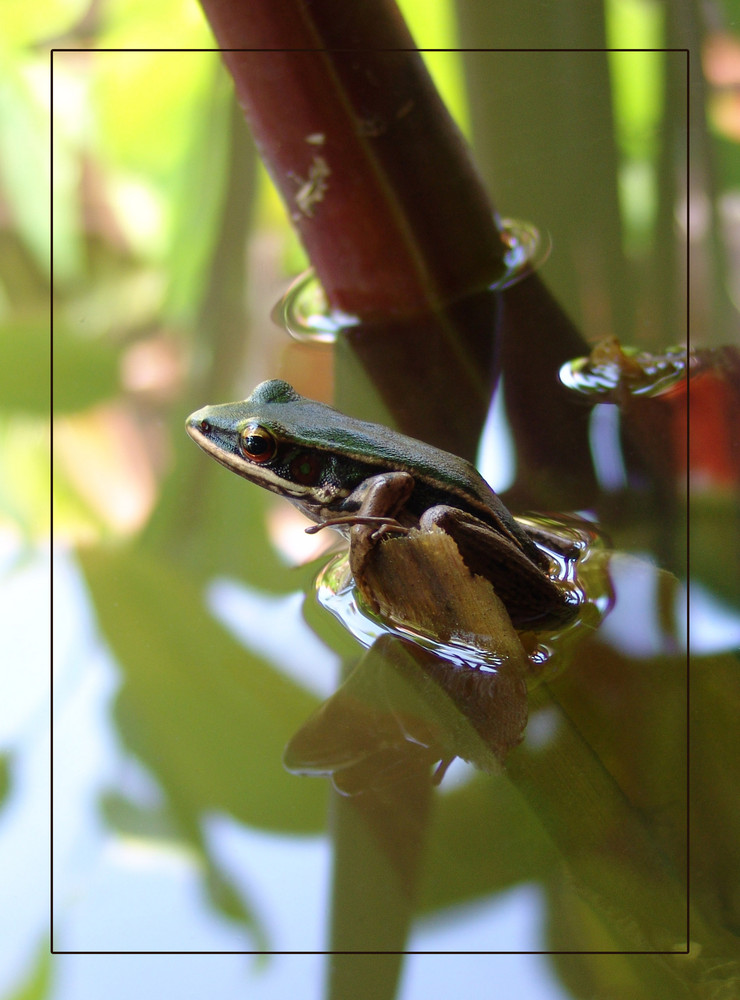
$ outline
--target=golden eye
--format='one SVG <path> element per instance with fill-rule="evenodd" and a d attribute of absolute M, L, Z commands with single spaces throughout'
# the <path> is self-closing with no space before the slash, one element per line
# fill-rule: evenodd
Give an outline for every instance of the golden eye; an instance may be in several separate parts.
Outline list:
<path fill-rule="evenodd" d="M 248 460 L 260 464 L 266 463 L 273 458 L 277 450 L 277 444 L 271 433 L 265 428 L 255 423 L 249 423 L 241 430 L 239 438 L 240 447 L 243 454 Z"/>

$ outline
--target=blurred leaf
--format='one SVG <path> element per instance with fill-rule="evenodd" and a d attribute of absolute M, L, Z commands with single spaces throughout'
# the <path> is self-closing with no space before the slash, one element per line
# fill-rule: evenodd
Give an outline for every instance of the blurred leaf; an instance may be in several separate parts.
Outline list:
<path fill-rule="evenodd" d="M 508 775 L 547 832 L 569 872 L 567 894 L 577 915 L 584 901 L 597 919 L 602 950 L 679 950 L 686 939 L 686 825 L 685 774 L 687 750 L 685 722 L 686 686 L 681 657 L 627 661 L 607 648 L 594 645 L 575 659 L 569 670 L 549 686 L 552 734 L 543 753 L 525 744 L 508 762 Z M 576 921 L 569 939 L 569 947 L 592 949 L 590 921 Z M 672 737 L 668 758 L 663 752 L 661 724 Z M 607 701 L 615 683 L 619 685 L 621 700 Z M 563 943 L 550 944 L 557 951 Z"/>
<path fill-rule="evenodd" d="M 52 244 L 53 282 L 57 292 L 66 284 L 87 277 L 82 228 L 80 222 L 82 207 L 82 186 L 80 182 L 80 166 L 75 129 L 81 116 L 79 96 L 65 65 L 63 54 L 53 53 L 51 64 L 51 82 L 54 94 L 51 125 L 52 183 Z"/>
<path fill-rule="evenodd" d="M 208 277 L 209 265 L 214 261 L 214 245 L 220 220 L 229 164 L 230 128 L 238 128 L 247 136 L 241 114 L 231 115 L 234 98 L 227 76 L 220 65 L 214 65 L 212 74 L 191 111 L 190 143 L 178 172 L 175 197 L 173 201 L 170 245 L 167 257 L 170 280 L 167 308 L 176 315 L 184 310 L 189 315 L 203 298 L 203 290 Z M 248 204 L 253 196 L 252 176 L 254 171 L 251 164 L 236 181 L 242 185 L 242 200 Z M 238 237 L 243 245 L 248 230 L 248 226 L 239 229 Z M 250 161 L 257 156 L 249 141 Z M 243 285 L 244 276 L 241 272 L 240 278 Z"/>
<path fill-rule="evenodd" d="M 399 0 L 398 6 L 418 46 L 426 50 L 422 56 L 437 89 L 461 130 L 468 136 L 470 126 L 464 78 L 460 53 L 454 49 L 458 41 L 456 21 L 452 0 Z"/>
<path fill-rule="evenodd" d="M 155 5 L 138 0 L 117 0 L 107 9 L 99 40 L 100 48 L 132 48 L 132 38 L 139 44 L 144 39 L 151 39 L 157 44 L 162 44 L 165 39 L 168 49 L 189 49 L 208 48 L 213 46 L 212 36 L 199 5 L 185 0 L 160 0 Z"/>
<path fill-rule="evenodd" d="M 250 906 L 241 889 L 209 854 L 203 842 L 202 831 L 193 828 L 183 831 L 165 803 L 152 806 L 145 806 L 124 797 L 115 791 L 103 795 L 101 802 L 102 813 L 108 825 L 124 836 L 163 843 L 181 844 L 186 840 L 188 849 L 196 852 L 200 863 L 205 873 L 205 885 L 215 908 L 228 918 L 242 924 L 252 937 L 252 946 L 257 950 L 269 950 L 270 945 L 266 935 L 266 931 L 255 907 Z"/>
<path fill-rule="evenodd" d="M 176 824 L 164 805 L 144 806 L 113 791 L 101 795 L 100 806 L 103 817 L 108 826 L 122 835 L 151 840 L 173 841 L 179 839 L 180 835 Z"/>
<path fill-rule="evenodd" d="M 183 166 L 194 132 L 198 130 L 200 120 L 193 116 L 193 108 L 218 62 L 217 53 L 199 52 L 129 50 L 100 53 L 95 64 L 94 91 L 99 118 L 101 153 L 120 172 L 148 176 L 151 182 L 165 190 Z M 121 87 L 121 78 L 125 75 L 126 87 Z"/>
<path fill-rule="evenodd" d="M 43 1000 L 50 995 L 52 987 L 52 963 L 49 942 L 45 939 L 37 949 L 32 963 L 27 971 L 26 979 L 4 996 L 3 1000 Z"/>
<path fill-rule="evenodd" d="M 70 23 L 83 16 L 91 0 L 54 0 L 43 5 L 31 5 L 22 0 L 3 0 L 3 43 L 18 49 L 36 43 L 41 39 L 49 39 L 68 29 Z"/>
<path fill-rule="evenodd" d="M 124 679 L 115 710 L 125 743 L 154 770 L 183 820 L 195 824 L 206 810 L 220 810 L 258 827 L 301 833 L 318 832 L 325 824 L 325 787 L 318 782 L 302 781 L 287 774 L 281 764 L 283 748 L 294 731 L 316 706 L 316 699 L 234 641 L 205 610 L 202 593 L 187 575 L 146 553 L 128 549 L 109 551 L 99 549 L 82 552 L 81 561 L 103 632 L 120 665 Z"/>
<path fill-rule="evenodd" d="M 493 893 L 518 882 L 537 881 L 557 896 L 557 920 L 547 947 L 610 950 L 679 950 L 685 937 L 686 898 L 682 878 L 685 861 L 685 679 L 680 658 L 627 661 L 606 647 L 585 642 L 566 673 L 547 688 L 538 688 L 531 698 L 540 705 L 551 734 L 542 748 L 527 741 L 507 759 L 505 775 L 488 781 L 481 779 L 441 797 L 427 852 L 424 907 L 449 905 Z M 631 737 L 623 742 L 628 719 Z"/>
<path fill-rule="evenodd" d="M 542 273 L 544 282 L 587 340 L 602 338 L 605 331 L 631 331 L 630 293 L 619 249 L 622 241 L 617 184 L 617 161 L 612 119 L 612 94 L 605 52 L 601 5 L 564 4 L 535 13 L 536 3 L 514 4 L 502 22 L 496 5 L 459 0 L 462 45 L 472 48 L 463 55 L 469 87 L 475 158 L 503 216 L 531 221 L 541 233 L 551 235 L 556 247 Z M 481 35 L 499 35 L 498 45 L 514 51 L 485 52 L 477 48 Z M 588 294 L 598 295 L 604 309 L 597 316 L 585 305 Z M 558 44 L 573 44 L 575 36 L 585 50 L 577 53 L 556 51 Z M 529 35 L 532 52 L 516 51 L 524 34 Z M 572 18 L 579 22 L 577 37 L 566 30 Z"/>
<path fill-rule="evenodd" d="M 93 339 L 79 337 L 61 322 L 55 322 L 52 348 L 53 393 L 52 400 L 54 414 L 77 412 L 116 395 L 120 389 L 119 374 L 119 361 L 120 349 L 108 338 Z M 41 348 L 31 336 L 29 340 L 40 353 Z M 43 345 L 48 353 L 48 340 L 44 334 Z M 45 382 L 44 389 L 49 385 Z"/>
<path fill-rule="evenodd" d="M 207 859 L 206 883 L 209 895 L 217 910 L 229 919 L 237 922 L 247 928 L 253 937 L 253 947 L 255 951 L 268 951 L 271 946 L 265 927 L 257 915 L 256 910 L 245 903 L 242 890 L 227 873 L 218 868 L 211 860 Z"/>
<path fill-rule="evenodd" d="M 10 772 L 11 760 L 11 756 L 8 752 L 0 755 L 0 809 L 4 805 L 10 791 L 11 785 L 11 776 Z"/>
<path fill-rule="evenodd" d="M 519 883 L 531 881 L 547 881 L 557 861 L 557 852 L 538 819 L 504 775 L 497 778 L 479 775 L 472 782 L 438 797 L 431 826 L 424 876 L 421 908 L 426 911 L 441 909 L 496 893 Z"/>
<path fill-rule="evenodd" d="M 39 99 L 9 53 L 0 46 L 0 75 L 4 83 L 0 90 L 0 176 L 5 194 L 13 207 L 13 216 L 21 236 L 43 271 L 49 272 L 49 215 L 47 199 L 39 194 L 49 189 L 48 146 L 48 123 L 46 113 Z"/>
<path fill-rule="evenodd" d="M 0 420 L 0 513 L 11 520 L 27 539 L 41 536 L 47 539 L 49 526 L 49 435 L 47 423 L 39 420 L 15 417 Z"/>
<path fill-rule="evenodd" d="M 624 152 L 631 156 L 643 157 L 656 154 L 656 130 L 659 126 L 662 109 L 664 78 L 664 55 L 659 51 L 665 40 L 663 13 L 660 4 L 630 1 L 607 4 L 607 38 L 614 50 L 626 47 L 625 39 L 630 38 L 628 48 L 634 51 L 609 51 L 610 74 L 613 82 L 613 97 L 618 141 Z"/>
<path fill-rule="evenodd" d="M 692 751 L 691 756 L 691 820 L 692 900 L 697 911 L 719 931 L 733 935 L 736 962 L 740 956 L 740 897 L 737 874 L 740 869 L 740 799 L 737 790 L 740 785 L 740 732 L 736 723 L 740 710 L 740 652 L 693 658 L 691 680 Z M 740 961 L 735 973 L 740 976 Z"/>
<path fill-rule="evenodd" d="M 50 378 L 49 333 L 46 319 L 37 319 L 6 321 L 0 325 L 0 406 L 3 411 L 32 413 L 48 417 L 50 396 Z"/>
<path fill-rule="evenodd" d="M 332 829 L 334 848 L 332 907 L 329 948 L 338 955 L 331 964 L 327 1000 L 342 1000 L 350 996 L 359 1000 L 394 1000 L 402 966 L 403 956 L 414 911 L 421 850 L 425 838 L 432 795 L 428 767 L 422 759 L 411 764 L 402 779 L 381 789 L 368 789 L 361 794 L 351 796 L 335 795 L 332 805 Z M 376 952 L 384 957 L 379 963 L 360 956 L 358 969 L 357 953 Z"/>
<path fill-rule="evenodd" d="M 691 497 L 690 546 L 690 562 L 692 578 L 699 580 L 717 597 L 740 611 L 740 565 L 737 560 L 740 549 L 740 501 L 731 492 L 716 492 L 697 493 Z"/>
<path fill-rule="evenodd" d="M 601 1000 L 657 1000 L 703 1000 L 715 996 L 719 998 L 722 994 L 705 993 L 695 989 L 687 974 L 693 959 L 683 955 L 672 958 L 662 956 L 626 954 L 604 954 L 599 950 L 604 946 L 603 931 L 593 913 L 585 904 L 577 908 L 576 919 L 580 927 L 588 923 L 593 930 L 592 944 L 593 952 L 580 955 L 561 953 L 551 956 L 568 997 L 587 1000 L 597 997 Z M 569 914 L 560 914 L 558 897 L 553 897 L 551 903 L 549 926 L 553 934 L 550 940 L 562 940 L 564 951 L 572 939 Z"/>

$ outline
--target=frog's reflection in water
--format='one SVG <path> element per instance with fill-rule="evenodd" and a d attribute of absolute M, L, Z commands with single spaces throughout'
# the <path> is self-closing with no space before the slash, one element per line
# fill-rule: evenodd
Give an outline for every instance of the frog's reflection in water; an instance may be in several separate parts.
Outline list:
<path fill-rule="evenodd" d="M 586 911 L 609 923 L 613 948 L 679 951 L 686 909 L 679 873 L 686 848 L 680 833 L 686 804 L 681 791 L 681 746 L 672 742 L 671 768 L 655 784 L 645 764 L 665 742 L 665 733 L 680 734 L 685 718 L 685 676 L 678 656 L 636 657 L 620 652 L 613 640 L 634 628 L 633 578 L 615 575 L 616 616 L 624 598 L 626 615 L 609 636 L 597 630 L 599 607 L 589 602 L 596 620 L 582 620 L 572 633 L 554 637 L 517 635 L 524 657 L 503 657 L 487 666 L 472 656 L 470 664 L 391 631 L 382 632 L 337 690 L 294 736 L 285 753 L 285 764 L 293 773 L 328 776 L 338 794 L 333 797 L 332 828 L 335 851 L 332 947 L 350 950 L 403 948 L 414 917 L 459 864 L 477 873 L 481 894 L 533 877 L 549 888 L 559 920 L 549 941 L 578 950 L 590 939 L 575 917 Z M 625 561 L 594 548 L 591 574 L 602 581 Z M 456 756 L 472 764 L 462 783 L 445 778 L 438 794 L 433 787 Z M 673 578 L 640 561 L 641 572 L 663 586 Z M 536 645 L 553 646 L 553 654 L 537 674 Z M 529 708 L 538 724 L 524 741 Z M 381 917 L 367 930 L 370 911 Z M 456 890 L 448 886 L 446 899 L 456 899 Z"/>
<path fill-rule="evenodd" d="M 383 787 L 424 766 L 432 782 L 439 782 L 447 766 L 458 756 L 486 771 L 496 771 L 510 750 L 521 741 L 527 721 L 527 683 L 519 670 L 505 664 L 494 670 L 456 664 L 411 641 L 387 633 L 379 638 L 336 692 L 294 736 L 285 753 L 285 765 L 293 773 L 329 776 L 337 791 L 348 796 Z M 433 776 L 429 768 L 438 764 Z"/>
<path fill-rule="evenodd" d="M 333 696 L 324 703 L 291 740 L 284 755 L 285 766 L 296 774 L 328 776 L 337 792 L 332 801 L 330 828 L 334 845 L 334 867 L 331 939 L 333 951 L 403 952 L 418 908 L 420 885 L 433 815 L 433 788 L 456 755 L 487 771 L 500 770 L 500 762 L 522 738 L 527 720 L 527 691 L 522 673 L 507 667 L 489 670 L 458 665 L 412 641 L 389 633 L 380 636 Z M 332 969 L 340 975 L 341 963 Z"/>

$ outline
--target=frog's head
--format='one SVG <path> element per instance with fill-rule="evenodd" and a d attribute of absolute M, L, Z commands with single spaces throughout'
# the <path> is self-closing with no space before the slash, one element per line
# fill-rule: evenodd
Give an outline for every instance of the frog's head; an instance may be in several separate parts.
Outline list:
<path fill-rule="evenodd" d="M 337 475 L 337 454 L 316 442 L 312 429 L 325 413 L 340 416 L 331 407 L 308 399 L 297 393 L 289 383 L 276 379 L 260 383 L 246 400 L 206 406 L 188 416 L 186 423 L 187 434 L 205 451 L 225 467 L 264 488 L 290 499 L 315 521 L 321 512 L 346 496 L 350 489 L 343 477 Z"/>

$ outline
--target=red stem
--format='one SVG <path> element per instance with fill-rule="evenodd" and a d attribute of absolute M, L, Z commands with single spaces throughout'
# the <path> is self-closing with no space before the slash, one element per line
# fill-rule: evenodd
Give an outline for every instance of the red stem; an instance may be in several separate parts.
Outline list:
<path fill-rule="evenodd" d="M 202 0 L 261 154 L 283 198 L 332 306 L 368 321 L 422 313 L 487 286 L 501 274 L 503 247 L 494 220 L 493 210 L 463 140 L 438 95 L 393 0 L 291 0 Z"/>

